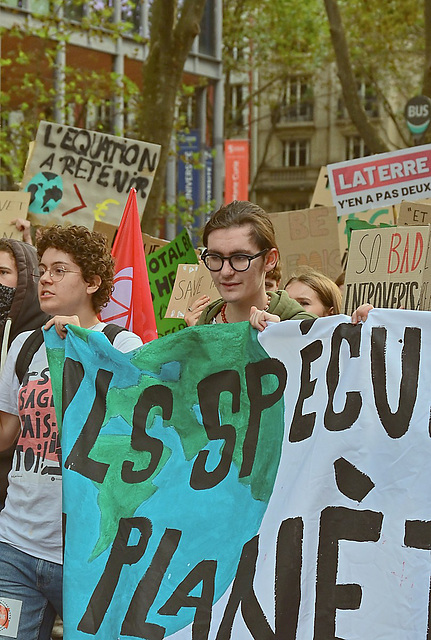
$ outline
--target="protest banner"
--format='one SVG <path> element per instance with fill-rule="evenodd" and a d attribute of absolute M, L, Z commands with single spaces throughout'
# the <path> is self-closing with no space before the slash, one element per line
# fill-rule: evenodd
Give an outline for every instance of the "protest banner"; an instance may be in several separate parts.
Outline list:
<path fill-rule="evenodd" d="M 343 312 L 350 315 L 360 304 L 369 303 L 375 307 L 431 310 L 431 292 L 429 283 L 431 254 L 429 248 L 431 233 L 431 226 L 399 226 L 395 227 L 352 231 L 343 295 Z"/>
<path fill-rule="evenodd" d="M 277 323 L 257 335 L 247 323 L 195 327 L 153 342 L 130 354 L 118 353 L 104 336 L 72 325 L 64 342 L 52 328 L 46 337 L 52 378 L 58 382 L 54 391 L 57 416 L 63 416 L 62 432 L 64 507 L 67 521 L 64 570 L 64 628 L 66 640 L 148 638 L 224 640 L 378 638 L 426 640 L 429 636 L 431 487 L 428 479 L 430 453 L 429 408 L 431 328 L 428 314 L 415 311 L 373 310 L 365 323 L 354 326 L 343 316 Z"/>
<path fill-rule="evenodd" d="M 140 141 L 74 127 L 41 121 L 39 125 L 34 147 L 25 170 L 22 188 L 31 194 L 29 209 L 32 221 L 41 224 L 81 224 L 91 229 L 96 219 L 118 226 L 130 189 L 136 188 L 140 216 L 142 216 L 159 158 L 160 146 Z"/>
<path fill-rule="evenodd" d="M 248 200 L 249 164 L 249 140 L 230 139 L 225 141 L 224 149 L 225 151 L 225 195 L 224 200 L 226 205 L 234 200 Z"/>
<path fill-rule="evenodd" d="M 178 265 L 176 277 L 173 288 L 165 316 L 167 318 L 184 318 L 187 309 L 195 300 L 201 296 L 206 295 L 210 298 L 210 302 L 219 298 L 220 296 L 214 284 L 213 280 L 209 271 L 201 261 L 199 264 L 182 264 Z"/>
<path fill-rule="evenodd" d="M 283 283 L 287 281 L 298 265 L 309 265 L 334 279 L 342 272 L 338 236 L 337 216 L 334 207 L 316 207 L 316 208 L 269 214 L 275 229 L 277 243 L 280 251 Z"/>
<path fill-rule="evenodd" d="M 422 225 L 431 224 L 431 204 L 427 203 L 405 201 L 401 203 L 398 218 L 398 225 Z"/>
<path fill-rule="evenodd" d="M 360 211 L 370 208 L 393 205 L 407 199 L 417 199 L 431 197 L 431 144 L 415 147 L 327 165 L 329 181 L 333 200 L 339 216 Z"/>
<path fill-rule="evenodd" d="M 112 255 L 115 260 L 115 266 L 114 287 L 107 305 L 100 311 L 100 317 L 103 322 L 117 324 L 138 335 L 145 343 L 157 338 L 156 324 L 141 233 L 139 216 L 137 207 L 136 190 L 131 189 L 115 240 L 112 249 Z"/>
<path fill-rule="evenodd" d="M 166 318 L 166 312 L 171 296 L 176 276 L 178 265 L 186 263 L 191 264 L 197 264 L 198 260 L 187 230 L 185 228 L 173 241 L 158 249 L 146 256 L 149 280 L 152 295 L 158 333 L 160 337 L 179 330 L 186 327 L 184 320 L 170 318 Z"/>
<path fill-rule="evenodd" d="M 183 194 L 188 202 L 189 208 L 191 215 L 195 209 L 198 209 L 201 203 L 201 185 L 200 170 L 197 166 L 201 148 L 200 133 L 199 129 L 192 129 L 187 133 L 183 132 L 179 132 L 177 136 L 178 146 L 177 177 L 177 194 Z"/>
<path fill-rule="evenodd" d="M 30 199 L 30 194 L 14 191 L 0 191 L 0 237 L 11 238 L 19 240 L 22 240 L 22 232 L 18 230 L 12 221 L 18 218 L 27 219 L 28 208 Z"/>

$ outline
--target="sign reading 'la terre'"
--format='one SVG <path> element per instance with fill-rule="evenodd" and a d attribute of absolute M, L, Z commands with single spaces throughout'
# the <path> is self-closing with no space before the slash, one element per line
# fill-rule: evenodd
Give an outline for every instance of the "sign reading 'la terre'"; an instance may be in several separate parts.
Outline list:
<path fill-rule="evenodd" d="M 403 200 L 416 200 L 431 197 L 431 145 L 420 146 L 328 165 L 328 176 L 333 199 L 338 215 L 342 215 L 399 203 Z"/>

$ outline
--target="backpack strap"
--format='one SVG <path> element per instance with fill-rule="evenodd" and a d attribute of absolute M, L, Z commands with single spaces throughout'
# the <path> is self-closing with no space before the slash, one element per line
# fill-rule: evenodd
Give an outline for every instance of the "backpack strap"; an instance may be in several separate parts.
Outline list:
<path fill-rule="evenodd" d="M 106 325 L 102 330 L 102 331 L 107 337 L 111 343 L 112 345 L 114 341 L 116 336 L 121 332 L 126 330 L 125 327 L 120 326 L 116 324 L 106 324 Z"/>
<path fill-rule="evenodd" d="M 30 366 L 32 359 L 44 341 L 42 328 L 39 328 L 30 333 L 24 342 L 18 354 L 16 362 L 15 369 L 20 385 L 22 384 L 24 377 Z M 115 324 L 107 324 L 102 330 L 112 344 L 119 333 L 126 330 L 125 328 Z"/>
<path fill-rule="evenodd" d="M 35 354 L 43 343 L 43 338 L 42 327 L 31 332 L 22 345 L 17 357 L 15 369 L 20 385 L 22 384 L 25 375 Z"/>

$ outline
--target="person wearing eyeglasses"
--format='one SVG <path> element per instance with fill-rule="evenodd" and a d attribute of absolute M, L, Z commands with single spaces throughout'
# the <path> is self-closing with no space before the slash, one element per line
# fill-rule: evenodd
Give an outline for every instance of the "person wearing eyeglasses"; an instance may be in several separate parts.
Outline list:
<path fill-rule="evenodd" d="M 204 227 L 203 242 L 206 248 L 202 255 L 203 262 L 210 271 L 215 285 L 221 297 L 207 306 L 200 315 L 197 324 L 228 323 L 243 321 L 248 321 L 257 314 L 268 313 L 278 316 L 280 320 L 316 318 L 313 314 L 308 313 L 284 291 L 267 292 L 265 286 L 265 278 L 277 265 L 279 257 L 273 225 L 267 213 L 256 204 L 246 201 L 234 201 L 215 212 Z M 263 319 L 257 328 L 262 329 L 267 325 Z"/>
<path fill-rule="evenodd" d="M 5 506 L 0 513 L 0 601 L 18 625 L 16 640 L 49 640 L 56 613 L 62 617 L 62 506 L 61 449 L 58 433 L 45 345 L 38 347 L 21 382 L 17 377 L 16 362 L 30 331 L 19 334 L 11 345 L 0 380 L 0 449 L 5 449 L 19 437 L 10 474 Z M 34 277 L 37 282 L 38 296 L 42 311 L 52 317 L 44 326 L 45 330 L 53 326 L 61 337 L 65 338 L 68 323 L 101 332 L 105 325 L 98 320 L 98 312 L 107 303 L 111 293 L 114 274 L 114 264 L 105 236 L 79 226 L 64 227 L 54 226 L 44 229 L 37 244 L 38 270 Z M 142 340 L 128 330 L 117 334 L 112 345 L 124 353 L 142 346 Z"/>

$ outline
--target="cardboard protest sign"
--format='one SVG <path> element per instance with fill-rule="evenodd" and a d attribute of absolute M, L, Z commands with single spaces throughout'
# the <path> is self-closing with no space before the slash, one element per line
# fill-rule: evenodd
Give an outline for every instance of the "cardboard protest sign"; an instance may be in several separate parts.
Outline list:
<path fill-rule="evenodd" d="M 216 300 L 220 297 L 209 271 L 202 262 L 195 264 L 182 264 L 178 265 L 177 273 L 168 307 L 165 316 L 167 318 L 184 318 L 187 308 L 199 297 L 205 295 L 209 296 L 210 301 Z"/>
<path fill-rule="evenodd" d="M 347 252 L 349 240 L 349 230 L 347 224 L 347 220 L 359 220 L 375 226 L 386 225 L 395 225 L 394 214 L 394 206 L 389 206 L 376 209 L 371 209 L 338 217 L 338 229 L 341 255 L 344 256 Z"/>
<path fill-rule="evenodd" d="M 10 223 L 17 218 L 27 219 L 27 215 L 30 198 L 30 194 L 14 191 L 0 191 L 0 237 L 11 238 L 22 240 L 22 232 L 19 231 L 14 224 Z"/>
<path fill-rule="evenodd" d="M 78 128 L 41 121 L 38 128 L 35 144 L 24 174 L 23 187 L 31 196 L 29 211 L 33 221 L 44 225 L 53 223 L 64 224 L 82 224 L 92 230 L 95 219 L 118 226 L 131 188 L 136 188 L 140 215 L 142 215 L 148 197 L 159 158 L 160 146 L 141 141 Z"/>
<path fill-rule="evenodd" d="M 398 221 L 398 225 L 422 225 L 431 224 L 431 204 L 427 204 L 418 202 L 411 202 L 405 201 L 401 203 L 399 212 Z"/>
<path fill-rule="evenodd" d="M 334 207 L 316 207 L 316 208 L 269 214 L 275 229 L 277 243 L 280 251 L 282 267 L 282 278 L 285 283 L 297 266 L 309 265 L 334 279 L 339 275 L 342 269 L 341 264 L 338 237 L 337 217 Z"/>
<path fill-rule="evenodd" d="M 160 248 L 169 244 L 169 241 L 164 239 L 154 237 L 146 233 L 142 233 L 145 254 L 148 255 L 153 252 Z"/>
<path fill-rule="evenodd" d="M 350 315 L 359 305 L 368 302 L 375 307 L 429 310 L 431 293 L 429 285 L 431 253 L 429 251 L 431 232 L 431 226 L 401 226 L 397 227 L 373 229 L 361 231 L 357 230 L 352 233 L 343 296 L 343 312 Z"/>
<path fill-rule="evenodd" d="M 67 640 L 119 640 L 133 638 L 232 640 L 360 638 L 379 637 L 395 640 L 426 640 L 429 626 L 431 486 L 429 482 L 429 408 L 431 328 L 427 313 L 396 310 L 373 310 L 364 324 L 353 326 L 345 316 L 276 323 L 257 336 L 247 323 L 194 327 L 149 344 L 131 354 L 118 353 L 103 335 L 72 326 L 63 342 L 52 329 L 46 336 L 58 418 L 62 416 L 63 502 L 67 522 L 64 570 L 64 630 Z"/>
<path fill-rule="evenodd" d="M 320 207 L 318 206 L 333 207 L 333 201 L 331 191 L 329 185 L 328 172 L 326 166 L 322 166 L 320 170 L 319 174 L 310 204 L 310 208 Z"/>
<path fill-rule="evenodd" d="M 329 181 L 333 200 L 339 216 L 371 208 L 396 204 L 407 198 L 425 198 L 431 196 L 431 144 L 370 156 L 349 161 L 331 164 L 327 166 Z"/>
<path fill-rule="evenodd" d="M 118 226 L 114 225 L 101 221 L 95 220 L 93 227 L 93 231 L 95 231 L 103 234 L 107 236 L 109 246 L 112 247 L 116 234 L 118 230 Z"/>
<path fill-rule="evenodd" d="M 165 317 L 175 281 L 178 265 L 184 263 L 197 264 L 198 260 L 187 230 L 185 228 L 173 241 L 149 254 L 146 258 L 150 286 L 152 294 L 157 327 L 159 337 L 179 330 L 186 327 L 186 323 L 182 320 L 174 319 Z"/>

